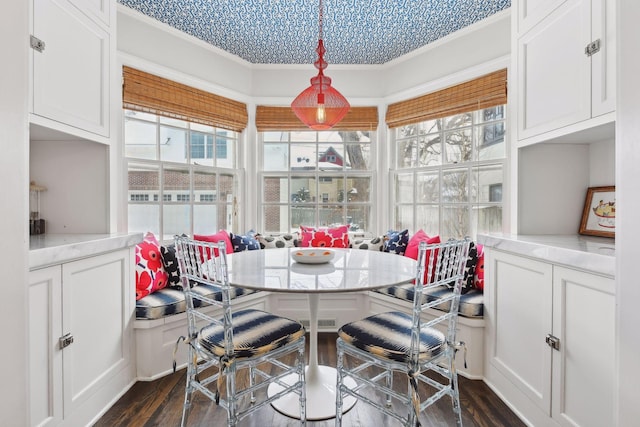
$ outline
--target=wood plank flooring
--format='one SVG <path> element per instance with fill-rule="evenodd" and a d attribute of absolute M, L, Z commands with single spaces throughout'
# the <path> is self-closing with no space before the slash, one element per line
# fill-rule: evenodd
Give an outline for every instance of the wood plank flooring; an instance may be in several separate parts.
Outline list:
<path fill-rule="evenodd" d="M 185 377 L 186 370 L 182 369 L 176 373 L 151 382 L 137 382 L 94 426 L 99 427 L 125 426 L 129 427 L 180 426 L 184 395 Z M 459 375 L 459 382 L 463 421 L 465 427 L 519 427 L 524 425 L 506 405 L 481 380 L 469 380 Z M 343 427 L 363 427 L 396 426 L 399 422 L 383 415 L 365 403 L 359 401 L 343 418 Z M 197 393 L 189 416 L 189 426 L 226 426 L 226 412 L 201 395 Z M 242 427 L 291 427 L 299 425 L 299 421 L 282 415 L 269 406 L 265 406 L 241 422 Z M 450 398 L 443 398 L 421 414 L 420 421 L 423 427 L 438 427 L 455 425 Z M 336 366 L 336 333 L 320 333 L 318 338 L 319 364 Z M 325 427 L 334 426 L 334 419 L 323 421 L 308 421 L 307 425 L 313 427 Z M 406 384 L 400 376 L 394 385 L 399 390 L 406 390 Z"/>

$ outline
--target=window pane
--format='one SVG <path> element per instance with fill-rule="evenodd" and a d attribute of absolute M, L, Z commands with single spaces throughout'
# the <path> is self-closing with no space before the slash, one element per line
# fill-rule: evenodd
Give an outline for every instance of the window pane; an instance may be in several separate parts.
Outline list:
<path fill-rule="evenodd" d="M 214 131 L 214 127 L 197 123 L 190 123 L 190 129 L 194 131 L 198 131 L 199 132 L 212 134 Z"/>
<path fill-rule="evenodd" d="M 442 199 L 443 202 L 448 202 L 461 203 L 469 201 L 468 193 L 469 195 L 469 173 L 467 169 L 457 169 L 455 170 L 448 170 L 443 172 Z"/>
<path fill-rule="evenodd" d="M 417 139 L 411 138 L 397 141 L 397 153 L 396 151 L 397 165 L 398 169 L 407 168 L 413 167 L 417 156 Z"/>
<path fill-rule="evenodd" d="M 413 205 L 397 205 L 395 209 L 395 221 L 394 225 L 390 228 L 397 230 L 409 229 L 410 230 L 415 230 L 413 222 Z"/>
<path fill-rule="evenodd" d="M 292 177 L 291 182 L 291 201 L 295 203 L 311 203 L 317 201 L 316 186 L 316 181 L 314 177 Z"/>
<path fill-rule="evenodd" d="M 338 146 L 331 145 L 325 144 L 320 144 L 318 147 L 319 151 L 318 160 L 318 168 L 321 170 L 336 170 L 334 169 L 342 170 L 345 165 L 344 151 L 342 145 Z"/>
<path fill-rule="evenodd" d="M 160 206 L 157 204 L 135 204 L 129 203 L 128 210 L 128 232 L 138 232 L 145 233 L 149 231 L 158 236 L 160 232 L 160 225 L 159 221 L 160 215 Z"/>
<path fill-rule="evenodd" d="M 430 236 L 434 236 L 440 234 L 439 227 L 439 205 L 418 205 L 416 208 L 416 230 L 422 229 Z"/>
<path fill-rule="evenodd" d="M 165 204 L 163 207 L 163 230 L 164 234 L 162 238 L 164 240 L 168 240 L 173 239 L 174 235 L 183 233 L 187 230 L 191 230 L 191 224 L 190 222 L 191 214 L 190 210 L 192 205 L 186 204 Z"/>
<path fill-rule="evenodd" d="M 181 120 L 173 118 L 163 116 L 159 116 L 159 119 L 160 123 L 166 125 L 174 127 L 186 128 L 188 124 L 188 122 Z"/>
<path fill-rule="evenodd" d="M 430 120 L 419 124 L 419 130 L 421 134 L 425 134 L 438 133 L 442 130 L 442 119 L 433 119 L 435 120 Z"/>
<path fill-rule="evenodd" d="M 142 122 L 137 120 L 133 120 L 125 118 L 124 126 L 125 128 L 125 156 L 132 158 L 149 159 L 153 160 L 157 158 L 157 127 L 155 123 Z"/>
<path fill-rule="evenodd" d="M 505 122 L 498 122 L 477 127 L 476 130 L 476 136 L 478 156 L 478 160 L 485 160 L 500 159 L 505 157 Z"/>
<path fill-rule="evenodd" d="M 288 203 L 290 199 L 289 194 L 288 186 L 288 182 L 287 178 L 283 177 L 268 177 L 263 179 L 263 196 L 265 202 L 275 202 Z M 294 201 L 292 196 L 290 201 Z"/>
<path fill-rule="evenodd" d="M 347 178 L 347 202 L 370 202 L 370 192 L 372 191 L 371 184 L 371 177 L 364 177 L 360 178 Z"/>
<path fill-rule="evenodd" d="M 371 144 L 348 144 L 345 146 L 347 154 L 347 169 L 358 170 L 370 170 L 371 152 Z"/>
<path fill-rule="evenodd" d="M 441 155 L 441 138 L 440 134 L 433 134 L 425 136 L 421 136 L 419 140 L 419 166 L 433 166 L 442 164 Z"/>
<path fill-rule="evenodd" d="M 216 176 L 215 172 L 198 171 L 194 171 L 193 180 L 194 178 L 193 186 L 194 202 L 213 202 L 217 200 Z M 203 201 L 201 196 L 205 196 Z M 211 198 L 214 200 L 207 200 Z"/>
<path fill-rule="evenodd" d="M 299 228 L 300 223 L 290 224 L 289 221 L 289 207 L 286 205 L 277 205 L 279 206 L 266 205 L 264 208 L 264 234 L 289 232 L 295 228 Z"/>
<path fill-rule="evenodd" d="M 219 229 L 217 226 L 218 221 L 217 214 L 217 207 L 215 204 L 207 205 L 198 204 L 193 207 L 194 211 L 194 220 L 193 229 L 194 234 L 201 234 L 208 235 L 215 234 Z"/>
<path fill-rule="evenodd" d="M 435 172 L 420 172 L 416 174 L 417 184 L 417 200 L 421 202 L 433 202 L 437 203 L 439 200 L 440 191 L 439 184 L 439 175 L 437 171 Z"/>
<path fill-rule="evenodd" d="M 314 144 L 296 144 L 291 146 L 291 170 L 315 170 L 317 163 L 317 158 L 318 160 L 316 145 Z"/>
<path fill-rule="evenodd" d="M 344 193 L 344 181 L 341 176 L 320 176 L 318 179 L 318 192 L 321 196 L 317 201 L 324 203 L 328 203 L 345 202 Z"/>
<path fill-rule="evenodd" d="M 370 206 L 347 206 L 347 212 L 346 223 L 350 225 L 350 231 L 362 231 L 371 230 L 370 225 Z"/>
<path fill-rule="evenodd" d="M 473 211 L 474 218 L 472 218 L 472 224 L 476 225 L 476 230 L 473 230 L 474 236 L 478 233 L 497 233 L 502 232 L 502 206 L 485 206 L 481 205 L 476 208 Z"/>
<path fill-rule="evenodd" d="M 237 143 L 235 139 L 225 138 L 226 137 L 216 136 L 216 164 L 218 167 L 231 168 L 236 168 L 236 147 Z"/>
<path fill-rule="evenodd" d="M 214 153 L 213 148 L 213 135 L 196 132 L 190 132 L 190 149 L 191 163 L 201 165 L 212 166 L 214 165 L 213 160 Z"/>
<path fill-rule="evenodd" d="M 484 122 L 500 120 L 504 120 L 506 117 L 506 109 L 504 105 L 499 105 L 501 106 L 497 106 L 481 110 L 478 111 L 478 122 Z"/>
<path fill-rule="evenodd" d="M 472 137 L 471 128 L 467 128 L 445 133 L 445 163 L 450 164 L 465 162 L 472 160 Z"/>
<path fill-rule="evenodd" d="M 268 142 L 282 142 L 289 141 L 289 132 L 277 132 L 273 131 L 271 132 L 264 132 L 262 133 L 263 141 Z"/>
<path fill-rule="evenodd" d="M 154 114 L 137 111 L 124 109 L 124 113 L 125 117 L 125 121 L 131 118 L 139 120 L 143 120 L 153 122 L 154 124 L 157 122 L 158 118 L 159 117 Z"/>
<path fill-rule="evenodd" d="M 398 174 L 396 177 L 395 189 L 396 197 L 396 201 L 399 203 L 412 203 L 414 199 L 413 194 L 414 194 L 413 190 L 414 186 L 413 174 Z"/>
<path fill-rule="evenodd" d="M 469 126 L 472 124 L 472 115 L 474 115 L 470 112 L 468 113 L 464 113 L 444 118 L 444 125 L 445 129 L 454 129 Z"/>
<path fill-rule="evenodd" d="M 470 235 L 469 224 L 469 206 L 443 206 L 443 217 L 440 229 L 440 236 L 443 241 L 452 238 L 461 238 Z"/>
<path fill-rule="evenodd" d="M 263 144 L 263 171 L 287 171 L 289 166 L 288 155 L 288 144 Z"/>
<path fill-rule="evenodd" d="M 165 168 L 163 172 L 163 189 L 165 194 L 170 194 L 175 202 L 189 202 L 191 199 L 191 185 L 189 171 L 185 169 L 177 169 Z"/>
<path fill-rule="evenodd" d="M 217 224 L 219 229 L 223 229 L 232 230 L 234 221 L 234 209 L 233 211 L 234 197 L 237 201 L 236 191 L 237 187 L 237 182 L 234 176 L 230 174 L 220 174 L 219 181 L 219 201 L 223 203 L 218 203 L 218 212 L 219 214 Z"/>
<path fill-rule="evenodd" d="M 175 162 L 186 163 L 187 152 L 186 149 L 187 134 L 186 130 L 162 126 L 160 128 L 160 156 L 161 160 Z"/>
<path fill-rule="evenodd" d="M 330 226 L 346 224 L 346 218 L 345 211 L 343 207 L 339 205 L 320 205 L 318 211 L 319 209 L 319 219 L 318 224 L 321 226 Z"/>
<path fill-rule="evenodd" d="M 473 183 L 478 189 L 473 192 L 477 192 L 477 200 L 475 197 L 472 199 L 480 203 L 490 203 L 488 202 L 498 203 L 502 203 L 502 187 L 504 178 L 502 165 L 492 166 L 482 167 L 477 169 L 477 184 Z"/>
<path fill-rule="evenodd" d="M 316 226 L 317 223 L 315 215 L 316 209 L 314 206 L 304 205 L 291 205 L 291 229 L 299 229 L 300 225 L 311 226 Z"/>

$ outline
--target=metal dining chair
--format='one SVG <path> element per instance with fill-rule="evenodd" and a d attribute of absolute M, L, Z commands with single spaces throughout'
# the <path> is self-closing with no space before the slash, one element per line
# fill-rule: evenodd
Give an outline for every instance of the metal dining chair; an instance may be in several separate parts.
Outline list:
<path fill-rule="evenodd" d="M 336 425 L 341 427 L 343 399 L 347 395 L 351 395 L 399 421 L 405 426 L 419 426 L 419 414 L 443 396 L 451 396 L 457 426 L 462 425 L 455 357 L 456 351 L 465 344 L 456 341 L 456 329 L 462 280 L 470 242 L 468 238 L 430 245 L 422 242 L 419 247 L 412 313 L 392 312 L 377 314 L 342 326 L 338 331 L 337 350 Z M 393 386 L 394 371 L 407 375 L 407 393 L 398 392 Z M 344 380 L 349 377 L 354 379 L 357 385 L 352 388 L 346 386 Z M 444 286 L 451 287 L 451 292 L 433 292 L 434 288 L 440 289 Z M 424 316 L 424 310 L 436 308 L 429 316 Z M 436 390 L 424 399 L 425 392 Z M 376 394 L 386 397 L 377 399 Z"/>
<path fill-rule="evenodd" d="M 233 311 L 230 302 L 231 286 L 228 281 L 226 247 L 224 242 L 214 243 L 198 241 L 182 236 L 175 236 L 175 246 L 187 308 L 188 336 L 178 340 L 176 347 L 183 339 L 188 345 L 187 379 L 181 426 L 186 425 L 194 391 L 200 392 L 227 411 L 227 426 L 235 426 L 242 419 L 260 408 L 289 393 L 296 393 L 299 397 L 301 426 L 306 424 L 305 367 L 305 327 L 299 322 L 262 311 L 251 309 Z M 215 298 L 206 297 L 197 291 L 199 286 L 217 287 L 220 291 Z M 213 317 L 205 312 L 210 305 L 222 307 L 222 318 Z M 273 383 L 280 385 L 283 390 L 267 397 L 266 388 Z M 285 382 L 284 377 L 293 373 L 297 374 L 297 381 Z M 246 372 L 248 381 L 238 381 L 239 372 Z"/>

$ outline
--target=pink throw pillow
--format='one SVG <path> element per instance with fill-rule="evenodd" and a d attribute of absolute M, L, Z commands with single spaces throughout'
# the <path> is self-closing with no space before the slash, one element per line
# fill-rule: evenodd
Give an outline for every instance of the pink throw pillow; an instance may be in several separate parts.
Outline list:
<path fill-rule="evenodd" d="M 417 260 L 418 256 L 419 248 L 419 244 L 423 241 L 429 244 L 434 244 L 441 243 L 440 237 L 439 235 L 430 237 L 421 229 L 413 235 L 410 239 L 407 245 L 405 252 L 405 256 L 412 258 Z M 438 252 L 437 254 L 437 250 L 433 257 L 432 264 L 432 278 L 435 274 L 435 267 L 436 267 Z M 425 258 L 426 263 L 431 255 L 430 250 L 427 250 Z M 425 283 L 428 282 L 427 278 L 428 270 L 428 266 L 426 266 L 425 273 Z"/>
<path fill-rule="evenodd" d="M 301 230 L 301 242 L 300 247 L 324 247 L 345 248 L 349 248 L 348 225 L 344 225 L 342 226 L 317 229 L 313 227 L 300 226 Z"/>
<path fill-rule="evenodd" d="M 484 248 L 482 244 L 476 244 L 477 249 L 478 259 L 474 275 L 474 286 L 479 290 L 483 291 L 484 287 L 484 259 L 485 261 L 484 252 Z"/>
<path fill-rule="evenodd" d="M 216 243 L 216 244 L 221 240 L 225 242 L 226 246 L 226 253 L 230 254 L 234 252 L 232 243 L 228 232 L 224 230 L 220 230 L 218 233 L 211 235 L 194 235 L 194 240 Z M 214 256 L 216 257 L 218 256 L 218 252 L 217 248 L 214 248 Z M 207 259 L 211 257 L 209 252 L 207 254 Z M 201 252 L 203 259 L 205 258 Z"/>
<path fill-rule="evenodd" d="M 142 242 L 135 247 L 135 258 L 136 266 L 135 271 L 136 293 L 136 301 L 154 292 L 167 286 L 168 282 L 168 276 L 164 268 L 161 253 L 160 246 L 155 236 L 150 232 L 145 234 Z"/>

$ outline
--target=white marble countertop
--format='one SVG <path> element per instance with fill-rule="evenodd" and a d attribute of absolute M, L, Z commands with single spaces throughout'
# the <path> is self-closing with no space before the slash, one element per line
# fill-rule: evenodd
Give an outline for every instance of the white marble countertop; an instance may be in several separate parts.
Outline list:
<path fill-rule="evenodd" d="M 488 235 L 478 235 L 478 243 L 493 248 L 549 262 L 554 264 L 566 266 L 608 276 L 615 277 L 615 243 L 613 239 L 578 235 L 522 235 L 490 234 Z"/>
<path fill-rule="evenodd" d="M 29 265 L 30 270 L 71 261 L 89 256 L 133 246 L 142 241 L 143 236 L 142 233 L 115 233 L 113 234 L 47 234 L 30 236 Z"/>
<path fill-rule="evenodd" d="M 330 262 L 319 264 L 303 264 L 292 260 L 292 254 L 299 252 L 318 248 L 289 248 L 246 251 L 228 255 L 228 269 L 229 279 L 232 284 L 253 289 L 280 292 L 307 293 L 336 292 L 348 292 L 365 290 L 408 283 L 416 277 L 416 261 L 410 258 L 382 252 L 356 249 L 342 249 L 332 248 L 327 250 L 334 252 L 334 257 Z"/>

